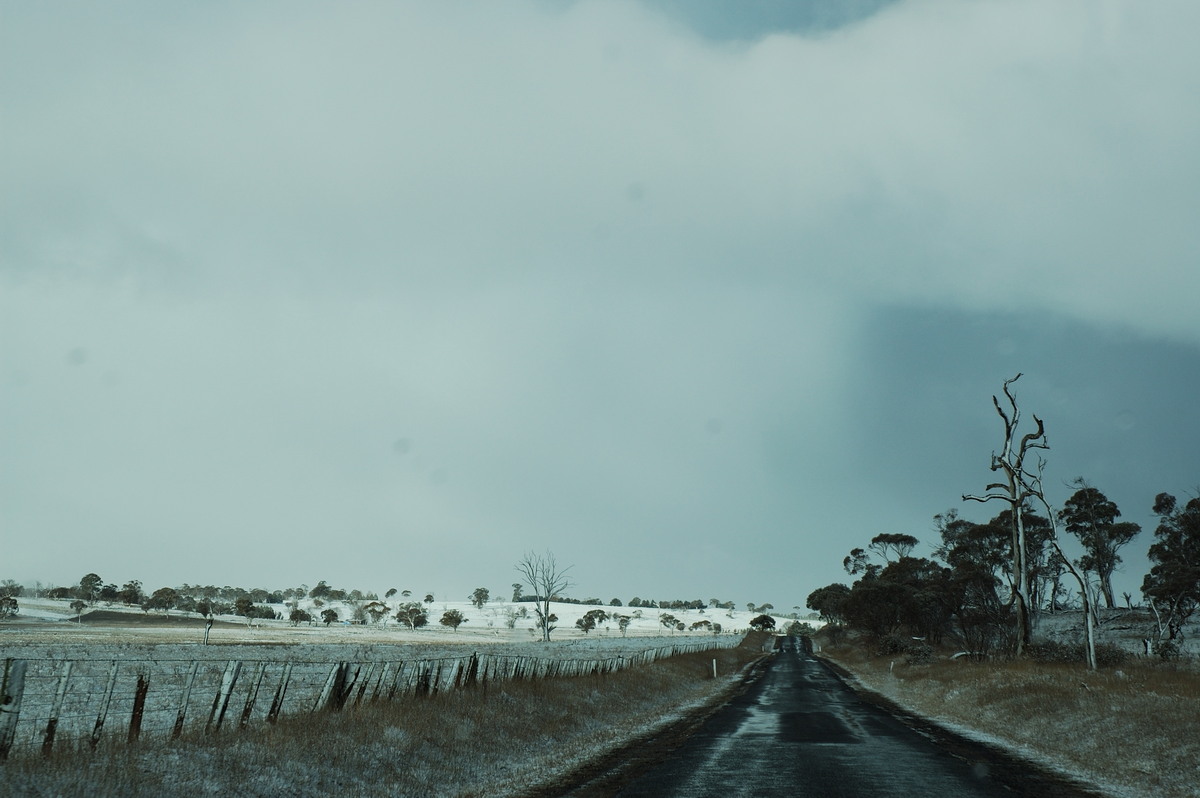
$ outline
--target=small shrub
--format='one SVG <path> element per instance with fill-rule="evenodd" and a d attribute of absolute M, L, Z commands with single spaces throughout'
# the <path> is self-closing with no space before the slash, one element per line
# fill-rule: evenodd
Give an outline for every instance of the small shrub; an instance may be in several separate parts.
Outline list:
<path fill-rule="evenodd" d="M 875 642 L 874 648 L 876 656 L 887 656 L 900 654 L 905 652 L 910 642 L 907 638 L 899 635 L 889 635 L 879 638 Z"/>
<path fill-rule="evenodd" d="M 933 650 L 931 646 L 923 643 L 914 643 L 905 649 L 905 663 L 909 665 L 928 664 L 933 661 Z"/>

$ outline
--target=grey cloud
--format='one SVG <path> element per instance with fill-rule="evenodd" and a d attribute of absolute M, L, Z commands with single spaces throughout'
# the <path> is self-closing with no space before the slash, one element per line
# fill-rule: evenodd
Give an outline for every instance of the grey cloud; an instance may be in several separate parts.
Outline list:
<path fill-rule="evenodd" d="M 121 550 L 159 540 L 162 572 L 126 576 L 192 582 L 200 565 L 251 581 L 284 544 L 300 553 L 279 579 L 386 580 L 394 568 L 448 584 L 526 549 L 553 546 L 578 564 L 581 590 L 687 593 L 720 581 L 782 607 L 836 577 L 843 549 L 897 522 L 911 531 L 975 484 L 960 475 L 991 448 L 988 397 L 1011 370 L 1026 370 L 1031 401 L 1107 431 L 1106 446 L 1073 432 L 1068 463 L 1129 501 L 1194 465 L 1162 432 L 1191 392 L 1182 376 L 1157 414 L 1142 394 L 1099 404 L 1076 362 L 1163 381 L 1135 364 L 1188 362 L 1197 345 L 1197 234 L 1188 214 L 1198 201 L 1192 4 L 865 3 L 840 20 L 762 18 L 699 37 L 680 28 L 678 5 L 583 2 L 563 4 L 225 5 L 212 12 L 148 5 L 7 9 L 0 54 L 6 145 L 0 169 L 0 306 L 4 525 L 24 533 L 117 541 L 101 572 L 129 569 Z M 1133 431 L 1164 447 L 1164 470 L 1138 480 L 1120 474 L 1121 452 L 1150 453 Z M 373 553 L 369 563 L 339 562 L 340 576 L 294 572 L 330 566 L 325 548 L 349 540 Z M 939 465 L 926 490 L 903 456 L 922 446 Z M 744 553 L 798 555 L 797 571 L 765 568 Z M 31 552 L 12 566 L 38 578 L 51 568 Z M 185 574 L 173 554 L 180 540 L 198 549 Z M 444 556 L 444 538 L 463 540 L 462 562 Z M 235 564 L 213 552 L 237 543 L 245 553 Z M 695 6 L 684 23 L 704 28 L 710 12 Z"/>

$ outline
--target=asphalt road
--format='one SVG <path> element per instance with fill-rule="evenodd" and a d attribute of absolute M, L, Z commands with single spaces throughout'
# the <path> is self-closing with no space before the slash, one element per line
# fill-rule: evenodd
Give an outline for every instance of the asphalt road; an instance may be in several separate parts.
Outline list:
<path fill-rule="evenodd" d="M 639 766 L 635 772 L 611 773 L 565 793 L 574 796 L 652 796 L 659 798 L 806 796 L 861 798 L 880 796 L 1054 796 L 1060 798 L 1093 795 L 986 747 L 927 730 L 919 731 L 879 706 L 863 701 L 825 666 L 807 654 L 798 640 L 785 639 L 784 648 L 749 689 L 710 717 L 696 732 L 675 747 L 665 743 L 654 763 Z"/>

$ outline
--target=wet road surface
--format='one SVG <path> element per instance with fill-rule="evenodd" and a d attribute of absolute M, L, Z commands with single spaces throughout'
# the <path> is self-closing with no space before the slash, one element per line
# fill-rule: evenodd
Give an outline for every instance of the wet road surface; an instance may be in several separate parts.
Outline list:
<path fill-rule="evenodd" d="M 879 707 L 865 702 L 822 664 L 808 655 L 800 641 L 789 638 L 764 674 L 747 691 L 713 715 L 686 742 L 672 750 L 662 750 L 659 762 L 638 773 L 596 780 L 568 794 L 575 796 L 654 796 L 658 798 L 805 796 L 860 798 L 880 796 L 1079 796 L 1092 794 L 1052 779 L 1044 781 L 1022 763 L 997 761 L 983 747 L 963 741 L 953 754 Z"/>

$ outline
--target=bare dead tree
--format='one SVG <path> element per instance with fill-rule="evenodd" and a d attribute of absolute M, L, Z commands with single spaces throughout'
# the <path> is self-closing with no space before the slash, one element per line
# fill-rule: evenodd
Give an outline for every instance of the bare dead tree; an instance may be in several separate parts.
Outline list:
<path fill-rule="evenodd" d="M 1085 646 L 1087 666 L 1094 671 L 1097 667 L 1095 651 L 1095 608 L 1086 577 L 1061 548 L 1058 534 L 1057 515 L 1045 497 L 1042 476 L 1045 465 L 1045 459 L 1038 455 L 1032 468 L 1026 465 L 1026 457 L 1032 450 L 1049 449 L 1043 421 L 1034 414 L 1036 429 L 1017 440 L 1020 412 L 1010 386 L 1020 378 L 1020 373 L 1003 383 L 1009 409 L 1007 413 L 994 395 L 993 403 L 1005 426 L 1004 448 L 999 456 L 993 452 L 991 470 L 1004 472 L 1005 481 L 988 485 L 984 496 L 963 495 L 964 500 L 985 502 L 997 499 L 1010 504 L 1013 521 L 1012 551 L 1014 575 L 1014 593 L 1019 626 L 1016 652 L 1019 657 L 1032 639 L 1031 609 L 1029 605 L 1029 577 L 1028 556 L 1022 512 L 1028 502 L 1035 501 L 1045 509 L 1050 525 L 1049 542 L 1079 585 L 1085 619 Z"/>
<path fill-rule="evenodd" d="M 993 405 L 1004 423 L 1005 433 L 1001 454 L 992 453 L 990 470 L 1003 473 L 1004 481 L 988 484 L 984 496 L 963 494 L 963 501 L 986 502 L 999 499 L 1010 506 L 1012 521 L 1011 553 L 1013 580 L 1013 601 L 1016 609 L 1018 629 L 1016 654 L 1022 655 L 1032 639 L 1032 610 L 1029 599 L 1030 591 L 1023 509 L 1030 496 L 1025 483 L 1031 475 L 1026 469 L 1025 460 L 1030 451 L 1036 449 L 1048 449 L 1043 422 L 1035 415 L 1036 430 L 1019 437 L 1020 411 L 1010 386 L 1023 376 L 1019 373 L 1003 383 L 1003 390 L 1007 399 L 1008 411 L 1003 408 L 997 397 L 993 394 Z"/>
<path fill-rule="evenodd" d="M 558 619 L 550 612 L 550 601 L 573 584 L 566 573 L 574 566 L 560 566 L 552 552 L 546 552 L 543 556 L 528 551 L 515 567 L 532 590 L 536 600 L 535 611 L 538 627 L 542 633 L 542 640 L 548 642 L 553 628 L 553 621 Z"/>

